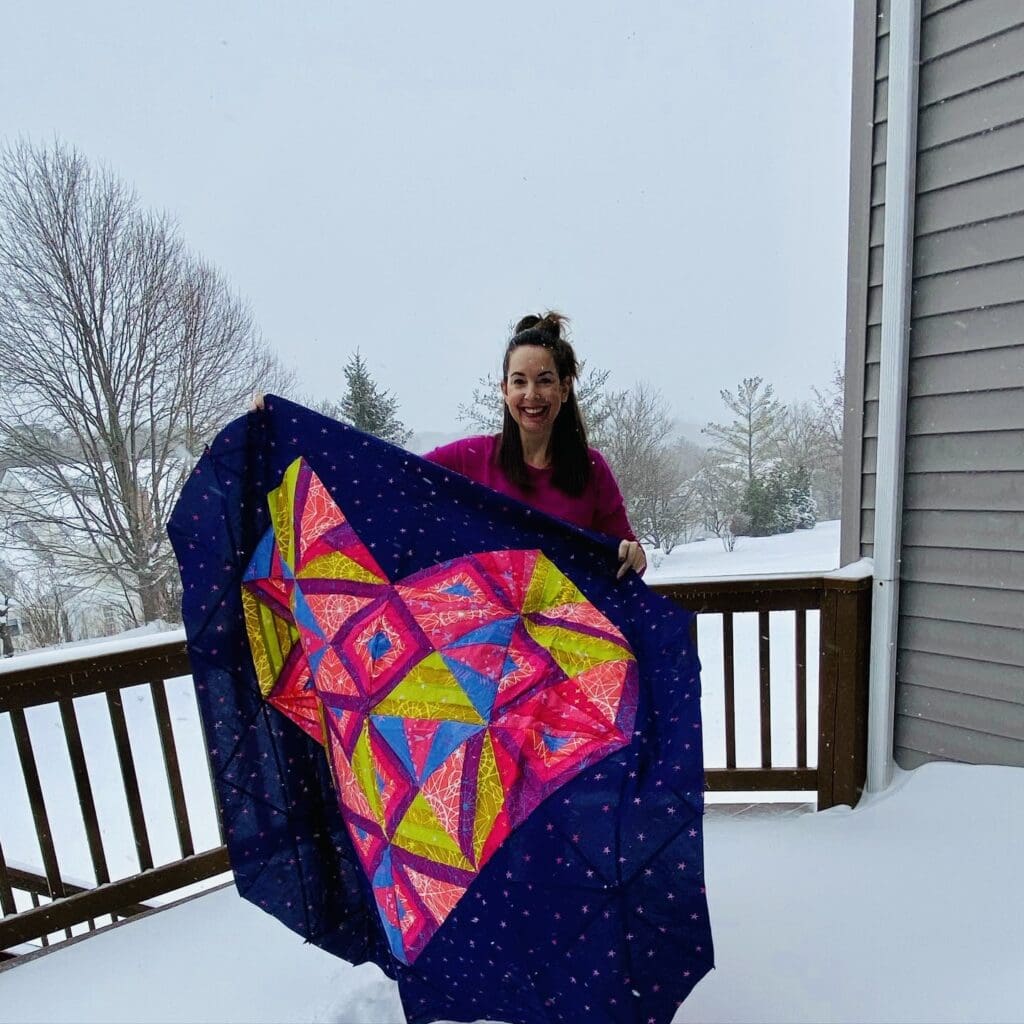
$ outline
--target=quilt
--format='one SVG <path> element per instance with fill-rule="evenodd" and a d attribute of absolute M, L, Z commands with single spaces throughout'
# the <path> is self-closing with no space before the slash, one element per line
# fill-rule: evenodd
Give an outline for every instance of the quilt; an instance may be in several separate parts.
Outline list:
<path fill-rule="evenodd" d="M 404 451 L 280 398 L 268 396 L 265 410 L 237 420 L 221 432 L 195 468 L 168 525 L 182 574 L 183 614 L 226 843 L 239 893 L 318 946 L 355 963 L 373 961 L 397 981 L 409 1022 L 494 1020 L 530 1024 L 581 1020 L 666 1023 L 714 961 L 704 885 L 701 824 L 703 797 L 699 664 L 690 639 L 691 615 L 629 576 L 616 581 L 618 540 L 580 530 Z"/>

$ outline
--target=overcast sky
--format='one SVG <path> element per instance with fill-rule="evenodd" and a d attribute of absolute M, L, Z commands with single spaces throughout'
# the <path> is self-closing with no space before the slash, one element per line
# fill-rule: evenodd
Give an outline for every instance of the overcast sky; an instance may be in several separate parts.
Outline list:
<path fill-rule="evenodd" d="M 217 265 L 251 305 L 264 333 L 312 395 L 339 397 L 344 360 L 358 345 L 381 383 L 396 392 L 405 423 L 419 431 L 456 429 L 456 411 L 479 377 L 496 368 L 511 321 L 523 313 L 554 307 L 571 316 L 577 352 L 623 387 L 642 379 L 662 389 L 680 420 L 696 422 L 723 416 L 718 390 L 760 373 L 787 399 L 809 397 L 811 384 L 827 384 L 844 337 L 852 0 L 664 0 L 648 3 L 573 2 L 459 3 L 165 3 L 51 2 L 6 5 L 1 16 L 0 136 L 65 140 L 135 185 L 144 204 L 172 212 L 190 246 Z"/>

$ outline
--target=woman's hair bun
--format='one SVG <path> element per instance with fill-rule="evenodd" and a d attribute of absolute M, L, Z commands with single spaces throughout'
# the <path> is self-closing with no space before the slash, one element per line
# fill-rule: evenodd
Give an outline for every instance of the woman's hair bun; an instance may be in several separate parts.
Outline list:
<path fill-rule="evenodd" d="M 528 330 L 533 330 L 543 335 L 553 343 L 564 338 L 564 328 L 569 318 L 555 311 L 549 311 L 540 316 L 531 314 L 523 317 L 516 324 L 513 331 L 513 337 L 517 336 Z"/>

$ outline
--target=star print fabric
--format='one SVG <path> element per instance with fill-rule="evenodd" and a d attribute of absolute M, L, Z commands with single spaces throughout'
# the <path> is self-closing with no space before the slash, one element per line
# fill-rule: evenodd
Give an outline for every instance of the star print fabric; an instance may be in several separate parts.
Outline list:
<path fill-rule="evenodd" d="M 618 542 L 579 530 L 419 458 L 272 396 L 265 411 L 229 424 L 198 464 L 169 526 L 182 571 L 184 616 L 225 836 L 239 892 L 310 941 L 355 963 L 371 960 L 397 980 L 409 1022 L 502 1020 L 512 1024 L 594 1021 L 666 1022 L 713 961 L 702 872 L 702 780 L 698 662 L 690 644 L 690 614 L 649 591 L 634 575 L 615 582 Z M 425 679 L 433 706 L 409 701 Z M 496 771 L 478 772 L 485 748 Z M 473 592 L 484 610 L 466 612 Z"/>

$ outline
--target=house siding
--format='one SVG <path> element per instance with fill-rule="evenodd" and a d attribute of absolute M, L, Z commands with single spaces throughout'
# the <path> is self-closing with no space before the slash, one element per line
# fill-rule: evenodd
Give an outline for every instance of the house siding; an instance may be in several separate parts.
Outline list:
<path fill-rule="evenodd" d="M 895 734 L 896 762 L 907 768 L 935 759 L 1024 765 L 1024 5 L 1018 0 L 926 0 L 922 4 L 912 302 L 907 406 Z M 844 507 L 854 517 L 844 524 L 844 559 L 872 553 L 879 386 L 888 64 L 888 1 L 877 3 L 870 174 L 870 200 L 861 392 L 846 397 L 858 406 L 862 430 L 849 438 L 844 484 L 857 493 Z"/>

